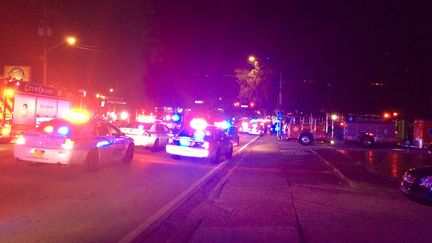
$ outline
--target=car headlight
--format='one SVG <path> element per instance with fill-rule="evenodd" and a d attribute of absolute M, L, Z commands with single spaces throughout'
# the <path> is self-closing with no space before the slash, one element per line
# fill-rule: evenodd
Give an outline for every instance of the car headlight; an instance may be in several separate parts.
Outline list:
<path fill-rule="evenodd" d="M 430 189 L 432 188 L 432 176 L 427 176 L 420 179 L 420 181 L 419 186 Z"/>

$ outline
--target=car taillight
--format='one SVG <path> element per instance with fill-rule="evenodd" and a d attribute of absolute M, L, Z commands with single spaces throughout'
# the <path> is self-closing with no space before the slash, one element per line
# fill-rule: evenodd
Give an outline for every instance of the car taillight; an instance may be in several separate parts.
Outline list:
<path fill-rule="evenodd" d="M 25 139 L 22 135 L 18 135 L 16 139 L 16 142 L 14 143 L 21 145 L 25 144 L 26 140 Z"/>
<path fill-rule="evenodd" d="M 209 142 L 204 142 L 202 145 L 203 148 L 208 149 L 209 149 Z"/>
<path fill-rule="evenodd" d="M 72 139 L 67 138 L 62 145 L 61 145 L 63 149 L 70 150 L 72 150 L 74 145 L 74 141 L 70 140 Z"/>

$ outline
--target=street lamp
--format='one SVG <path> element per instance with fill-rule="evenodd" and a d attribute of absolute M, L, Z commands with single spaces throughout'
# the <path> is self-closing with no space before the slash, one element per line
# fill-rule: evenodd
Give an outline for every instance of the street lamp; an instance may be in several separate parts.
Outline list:
<path fill-rule="evenodd" d="M 249 62 L 254 63 L 256 59 L 254 55 L 253 57 L 252 55 L 248 57 Z"/>
<path fill-rule="evenodd" d="M 76 38 L 72 36 L 68 36 L 62 41 L 48 48 L 44 47 L 43 56 L 43 84 L 45 85 L 47 81 L 47 54 L 54 49 L 62 45 L 67 44 L 71 46 L 75 45 L 77 41 L 77 39 Z"/>

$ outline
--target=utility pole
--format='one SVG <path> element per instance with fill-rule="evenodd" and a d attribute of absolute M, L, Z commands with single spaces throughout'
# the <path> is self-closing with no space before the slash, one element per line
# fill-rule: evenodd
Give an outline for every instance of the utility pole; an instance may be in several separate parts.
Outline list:
<path fill-rule="evenodd" d="M 47 15 L 47 9 L 45 1 L 43 3 L 43 19 L 40 23 L 40 25 L 38 28 L 38 35 L 43 37 L 43 54 L 42 58 L 43 64 L 43 84 L 46 84 L 47 80 L 47 45 L 48 37 L 52 37 L 52 31 L 48 24 Z"/>
<path fill-rule="evenodd" d="M 282 96 L 283 82 L 282 71 L 280 71 L 279 84 L 279 95 L 278 104 L 280 109 L 282 109 Z"/>

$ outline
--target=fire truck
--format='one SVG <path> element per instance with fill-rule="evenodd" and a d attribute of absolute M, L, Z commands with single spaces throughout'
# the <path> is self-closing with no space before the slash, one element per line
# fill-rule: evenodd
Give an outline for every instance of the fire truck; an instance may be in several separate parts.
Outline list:
<path fill-rule="evenodd" d="M 344 130 L 344 140 L 348 142 L 356 142 L 360 145 L 367 147 L 369 147 L 375 144 L 380 143 L 397 144 L 397 122 L 395 117 L 385 117 L 377 115 L 348 115 L 347 117 L 346 124 Z"/>
<path fill-rule="evenodd" d="M 340 140 L 342 137 L 342 130 L 340 129 L 342 124 L 343 116 L 337 114 L 323 113 L 315 114 L 293 113 L 289 113 L 284 117 L 285 125 L 283 125 L 283 130 L 284 138 L 288 140 L 297 140 L 300 144 L 305 145 L 311 145 L 317 141 L 321 141 L 334 143 L 336 140 Z"/>
<path fill-rule="evenodd" d="M 33 128 L 42 122 L 55 118 L 65 118 L 71 107 L 71 102 L 61 89 L 49 86 L 44 86 L 39 84 L 23 81 L 10 81 L 0 86 L 1 93 L 0 106 L 0 116 L 1 138 L 6 139 L 11 138 L 23 131 Z"/>

